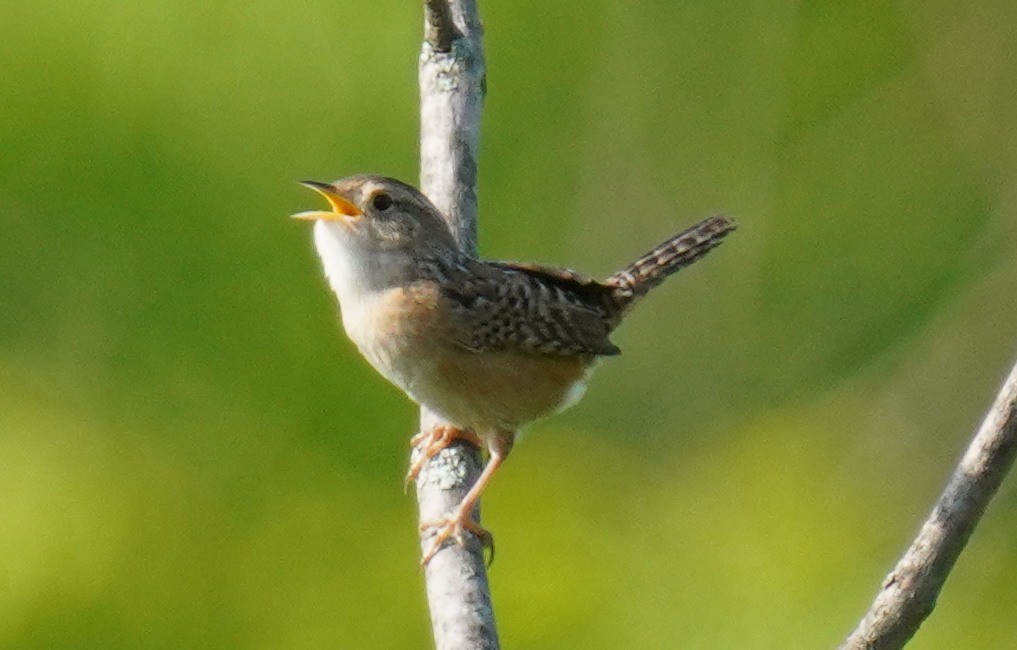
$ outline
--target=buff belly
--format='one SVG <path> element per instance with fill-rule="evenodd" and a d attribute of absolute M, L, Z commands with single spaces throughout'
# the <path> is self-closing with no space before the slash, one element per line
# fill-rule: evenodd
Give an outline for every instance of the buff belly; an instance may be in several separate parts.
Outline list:
<path fill-rule="evenodd" d="M 413 389 L 422 393 L 422 402 L 454 424 L 472 429 L 482 435 L 489 431 L 514 432 L 524 425 L 564 409 L 578 401 L 585 390 L 587 374 L 593 358 L 534 356 L 505 351 L 491 352 L 472 352 L 464 350 L 452 350 L 434 365 L 434 374 L 421 379 Z"/>

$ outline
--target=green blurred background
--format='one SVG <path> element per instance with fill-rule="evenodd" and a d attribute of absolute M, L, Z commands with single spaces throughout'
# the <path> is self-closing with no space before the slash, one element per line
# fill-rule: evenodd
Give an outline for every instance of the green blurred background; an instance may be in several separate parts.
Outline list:
<path fill-rule="evenodd" d="M 491 581 L 503 643 L 508 648 L 831 648 L 850 630 L 924 517 L 1017 352 L 1017 5 L 1011 2 L 640 2 L 525 0 L 484 4 L 490 82 L 481 163 L 481 247 L 486 256 L 560 263 L 603 276 L 682 227 L 716 211 L 736 215 L 742 227 L 723 248 L 644 302 L 616 338 L 625 355 L 604 365 L 581 406 L 531 429 L 485 498 L 485 520 L 499 540 Z M 417 411 L 362 362 L 342 335 L 305 226 L 285 215 L 321 206 L 296 180 L 371 171 L 416 180 L 418 6 L 413 2 L 57 2 L 7 4 L 0 28 L 0 509 L 0 646 L 15 648 L 422 648 L 431 644 L 415 539 L 415 505 L 400 488 Z M 1011 476 L 965 553 L 914 648 L 1017 648 L 1017 490 Z"/>

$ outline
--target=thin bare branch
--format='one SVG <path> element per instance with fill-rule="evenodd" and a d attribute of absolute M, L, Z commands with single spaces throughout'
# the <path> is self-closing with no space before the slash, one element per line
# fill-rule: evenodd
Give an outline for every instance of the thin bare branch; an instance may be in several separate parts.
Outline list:
<path fill-rule="evenodd" d="M 929 517 L 911 546 L 885 580 L 870 609 L 842 646 L 842 650 L 878 650 L 902 648 L 934 609 L 939 592 L 982 515 L 1013 463 L 1017 449 L 1017 365 L 1015 365 Z"/>
<path fill-rule="evenodd" d="M 436 648 L 440 650 L 495 650 L 499 647 L 482 546 L 474 536 L 467 534 L 465 547 L 450 544 L 437 553 L 424 568 L 426 588 Z M 482 460 L 478 449 L 469 443 L 456 441 L 433 458 L 425 465 L 417 482 L 417 494 L 421 522 L 437 520 L 457 506 L 482 471 Z M 424 429 L 437 422 L 433 415 L 425 411 L 422 415 L 421 425 Z M 430 538 L 421 535 L 421 551 L 430 546 Z M 479 507 L 476 513 L 479 522 Z"/>
<path fill-rule="evenodd" d="M 480 123 L 486 84 L 481 25 L 475 0 L 450 0 L 448 7 L 459 35 L 447 52 L 439 51 L 425 39 L 420 57 L 419 78 L 421 93 L 421 189 L 448 219 L 463 250 L 475 252 L 477 241 L 477 169 Z"/>
<path fill-rule="evenodd" d="M 480 121 L 485 89 L 485 70 L 481 27 L 476 0 L 425 0 L 425 36 L 420 57 L 419 76 L 421 104 L 421 189 L 445 215 L 462 249 L 475 253 L 477 241 L 477 163 Z M 481 543 L 469 537 L 467 547 L 447 546 L 430 560 L 424 571 L 433 630 L 437 650 L 493 650 L 499 647 Z M 416 485 L 421 522 L 434 521 L 452 510 L 476 481 L 483 467 L 479 450 L 467 443 L 456 442 L 430 460 L 423 468 Z M 422 431 L 434 425 L 437 419 L 425 410 L 421 417 Z M 422 535 L 422 551 L 430 541 Z"/>

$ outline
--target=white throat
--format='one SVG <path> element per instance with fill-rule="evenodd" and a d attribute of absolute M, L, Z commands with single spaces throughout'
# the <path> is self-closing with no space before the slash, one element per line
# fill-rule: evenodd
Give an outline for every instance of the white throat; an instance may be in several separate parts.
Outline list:
<path fill-rule="evenodd" d="M 341 230 L 341 226 L 318 220 L 314 225 L 313 234 L 315 247 L 321 260 L 327 281 L 341 303 L 356 301 L 366 291 L 359 279 L 367 277 L 366 255 L 357 255 L 352 251 L 348 235 Z"/>
<path fill-rule="evenodd" d="M 345 225 L 318 220 L 314 227 L 314 242 L 328 282 L 344 309 L 380 291 L 404 284 L 409 280 L 413 270 L 412 259 L 405 250 L 396 249 L 384 250 L 360 240 L 360 235 L 349 231 Z"/>

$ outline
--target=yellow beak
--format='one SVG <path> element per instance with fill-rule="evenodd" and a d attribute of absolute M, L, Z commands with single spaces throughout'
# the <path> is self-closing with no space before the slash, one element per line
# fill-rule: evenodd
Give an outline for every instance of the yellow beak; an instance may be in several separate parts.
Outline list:
<path fill-rule="evenodd" d="M 346 217 L 357 217 L 362 216 L 362 211 L 347 198 L 339 194 L 331 184 L 314 181 L 301 181 L 300 183 L 322 194 L 333 208 L 333 212 L 321 211 L 312 211 L 302 212 L 291 215 L 292 218 L 304 220 L 340 220 Z"/>

